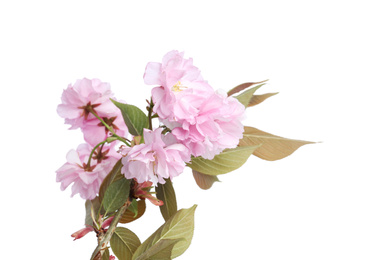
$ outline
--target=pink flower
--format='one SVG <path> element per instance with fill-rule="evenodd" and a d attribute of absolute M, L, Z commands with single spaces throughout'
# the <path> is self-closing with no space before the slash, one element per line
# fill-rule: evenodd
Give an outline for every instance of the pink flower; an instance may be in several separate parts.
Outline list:
<path fill-rule="evenodd" d="M 88 144 L 82 144 L 78 146 L 77 150 L 70 150 L 66 156 L 67 162 L 57 170 L 56 182 L 61 182 L 61 190 L 65 190 L 70 184 L 74 183 L 72 187 L 72 196 L 79 193 L 82 198 L 91 200 L 95 198 L 101 184 L 103 180 L 110 171 L 114 165 L 121 156 L 108 146 L 104 146 L 102 150 L 98 148 L 92 158 L 90 165 L 87 165 L 88 159 L 92 149 Z"/>
<path fill-rule="evenodd" d="M 164 184 L 166 178 L 172 178 L 179 175 L 184 169 L 185 165 L 190 159 L 190 152 L 186 147 L 178 142 L 172 134 L 162 135 L 162 129 L 160 128 L 153 131 L 144 129 L 143 135 L 145 143 L 133 146 L 134 147 L 127 147 L 123 148 L 121 153 L 123 154 L 122 163 L 123 163 L 122 172 L 127 179 L 136 178 L 139 184 L 147 181 L 152 181 L 156 185 L 159 183 Z"/>
<path fill-rule="evenodd" d="M 89 111 L 89 109 L 93 109 L 100 117 L 110 117 L 114 115 L 116 109 L 110 100 L 113 96 L 108 83 L 101 82 L 99 79 L 94 79 L 90 80 L 85 78 L 77 81 L 74 85 L 68 85 L 67 89 L 64 90 L 62 96 L 62 104 L 58 105 L 57 112 L 64 119 L 66 124 L 71 124 L 71 129 L 75 129 L 79 127 L 82 127 L 85 121 L 95 118 Z"/>
<path fill-rule="evenodd" d="M 110 255 L 109 260 L 115 260 L 116 259 L 115 256 Z"/>
<path fill-rule="evenodd" d="M 191 59 L 187 60 L 183 58 L 183 54 L 173 50 L 164 56 L 162 64 L 152 62 L 148 64 L 144 76 L 145 83 L 150 84 L 157 84 L 161 87 L 155 87 L 152 91 L 152 97 L 154 104 L 154 110 L 159 116 L 161 122 L 171 129 L 174 136 L 190 150 L 193 156 L 201 156 L 207 159 L 211 159 L 222 151 L 227 148 L 235 148 L 242 137 L 243 129 L 242 120 L 244 116 L 245 107 L 232 97 L 228 97 L 225 93 L 216 93 L 202 78 L 199 71 L 192 63 Z"/>
<path fill-rule="evenodd" d="M 94 118 L 85 122 L 81 129 L 83 133 L 85 141 L 91 145 L 94 146 L 105 139 L 113 134 L 96 118 Z M 121 114 L 120 110 L 116 107 L 116 114 L 112 115 L 112 117 L 103 117 L 104 122 L 114 130 L 117 135 L 124 137 L 128 135 L 128 129 L 125 123 Z M 111 106 L 114 106 L 113 102 Z"/>
<path fill-rule="evenodd" d="M 192 59 L 184 59 L 183 54 L 176 51 L 171 51 L 164 56 L 162 63 L 152 62 L 148 63 L 145 71 L 144 78 L 145 83 L 151 85 L 160 85 L 152 89 L 152 97 L 154 104 L 154 112 L 158 114 L 160 118 L 171 121 L 184 120 L 192 121 L 197 113 L 197 108 L 204 99 L 214 93 L 214 91 L 210 85 L 203 79 L 198 68 L 194 66 Z"/>
<path fill-rule="evenodd" d="M 244 115 L 245 107 L 236 99 L 232 97 L 227 97 L 226 93 L 216 93 L 204 101 L 204 103 L 199 107 L 199 111 L 195 123 L 191 123 L 185 120 L 181 121 L 177 127 L 173 127 L 172 132 L 175 137 L 191 150 L 191 154 L 195 156 L 201 156 L 206 159 L 211 159 L 222 151 L 227 148 L 235 148 L 238 144 L 243 135 L 244 128 L 242 122 Z"/>

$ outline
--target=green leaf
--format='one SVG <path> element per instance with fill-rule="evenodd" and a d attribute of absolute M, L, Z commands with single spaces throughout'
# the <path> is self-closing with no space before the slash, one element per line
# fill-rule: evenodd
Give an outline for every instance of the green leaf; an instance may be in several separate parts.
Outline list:
<path fill-rule="evenodd" d="M 123 178 L 119 180 L 114 182 L 108 187 L 106 191 L 102 202 L 103 206 L 107 213 L 108 212 L 113 212 L 120 208 L 126 202 L 129 195 L 130 190 L 130 186 L 131 180 L 127 180 L 126 178 Z"/>
<path fill-rule="evenodd" d="M 213 175 L 209 175 L 201 173 L 195 170 L 192 170 L 194 178 L 198 186 L 202 189 L 206 190 L 210 188 L 211 188 L 214 183 L 215 182 L 219 182 L 219 180 L 217 176 Z"/>
<path fill-rule="evenodd" d="M 277 94 L 279 93 L 277 92 L 275 93 L 268 93 L 260 95 L 253 95 L 249 102 L 248 107 L 251 107 L 259 104 L 266 100 L 268 98 Z"/>
<path fill-rule="evenodd" d="M 143 254 L 139 257 L 134 260 L 171 260 L 172 252 L 173 249 L 176 244 L 177 243 L 183 239 L 163 239 L 151 247 Z"/>
<path fill-rule="evenodd" d="M 244 129 L 243 137 L 240 141 L 240 146 L 243 147 L 243 146 L 260 145 L 252 154 L 264 160 L 272 161 L 281 159 L 288 156 L 302 146 L 306 144 L 313 144 L 314 142 L 290 139 L 285 138 L 268 133 L 252 127 L 245 126 Z"/>
<path fill-rule="evenodd" d="M 138 204 L 137 200 L 133 199 L 131 203 L 128 208 L 128 210 L 129 210 L 134 213 L 134 219 L 138 214 Z"/>
<path fill-rule="evenodd" d="M 93 213 L 94 211 L 95 216 L 97 216 L 99 208 L 100 208 L 100 205 L 99 198 L 97 197 L 92 200 L 86 200 L 85 205 L 85 209 L 86 213 L 85 218 L 85 225 L 95 226 L 91 215 L 91 208 L 93 208 Z"/>
<path fill-rule="evenodd" d="M 253 85 L 263 83 L 269 80 L 263 80 L 265 81 L 257 82 L 250 82 L 241 84 L 235 87 L 229 91 L 227 93 L 228 96 L 230 96 L 239 92 L 240 92 L 245 89 L 248 88 Z"/>
<path fill-rule="evenodd" d="M 125 104 L 115 101 L 111 99 L 112 102 L 120 109 L 123 116 L 125 122 L 128 128 L 130 134 L 134 136 L 142 136 L 143 134 L 143 128 L 148 128 L 149 120 L 148 122 L 148 117 L 137 107 L 133 105 Z"/>
<path fill-rule="evenodd" d="M 248 89 L 237 96 L 235 98 L 246 107 L 249 105 L 251 98 L 252 100 L 253 95 L 257 89 L 258 89 L 265 84 L 261 84 L 257 86 L 250 89 Z"/>
<path fill-rule="evenodd" d="M 157 247 L 156 243 L 159 243 L 164 240 L 176 240 L 181 239 L 181 241 L 177 242 L 172 249 L 171 259 L 181 255 L 189 246 L 191 242 L 193 236 L 194 228 L 194 214 L 197 204 L 188 209 L 181 209 L 175 214 L 171 217 L 158 229 L 145 241 L 139 246 L 137 250 L 133 256 L 133 260 L 142 259 L 144 258 L 140 258 L 147 253 L 146 252 L 150 250 L 155 250 L 151 247 Z M 169 242 L 161 242 L 166 245 Z"/>
<path fill-rule="evenodd" d="M 121 174 L 122 163 L 121 164 L 121 159 L 119 159 L 110 172 L 105 178 L 102 183 L 99 190 L 99 199 L 101 203 L 102 201 L 105 193 L 108 187 L 114 182 L 125 177 L 123 176 L 125 175 Z"/>
<path fill-rule="evenodd" d="M 119 260 L 123 260 L 132 259 L 132 257 L 134 253 L 140 245 L 141 243 L 139 239 L 136 235 L 136 234 L 129 230 L 129 229 L 122 227 L 117 227 L 114 232 L 111 238 L 110 243 L 112 250 Z"/>
<path fill-rule="evenodd" d="M 177 205 L 176 196 L 172 183 L 170 179 L 167 179 L 165 184 L 160 184 L 159 183 L 157 187 L 155 187 L 156 195 L 157 198 L 163 201 L 164 205 L 160 206 L 160 210 L 163 217 L 165 221 L 169 219 L 171 216 L 177 212 Z"/>
<path fill-rule="evenodd" d="M 206 175 L 215 175 L 224 174 L 232 171 L 237 169 L 243 165 L 247 161 L 248 157 L 252 154 L 254 150 L 260 146 L 245 146 L 243 147 L 237 147 L 233 149 L 226 149 L 221 153 L 217 155 L 211 160 L 205 159 L 201 157 L 193 157 L 190 163 L 186 165 L 193 169 Z"/>

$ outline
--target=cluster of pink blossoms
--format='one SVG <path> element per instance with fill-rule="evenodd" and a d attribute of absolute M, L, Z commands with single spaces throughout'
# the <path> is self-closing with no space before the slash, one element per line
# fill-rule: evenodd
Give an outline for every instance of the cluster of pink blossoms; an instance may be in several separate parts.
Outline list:
<path fill-rule="evenodd" d="M 65 118 L 65 123 L 71 125 L 70 129 L 74 129 L 81 128 L 86 142 L 93 146 L 106 139 L 111 134 L 98 118 L 94 116 L 91 110 L 104 120 L 109 126 L 113 127 L 118 135 L 125 136 L 127 135 L 128 131 L 120 111 L 111 101 L 114 97 L 110 87 L 109 83 L 102 82 L 98 79 L 94 79 L 90 80 L 85 78 L 77 81 L 74 85 L 70 85 L 63 91 L 62 98 L 62 104 L 58 105 L 57 112 L 62 118 Z"/>
<path fill-rule="evenodd" d="M 130 147 L 123 148 L 121 152 L 123 154 L 122 163 L 123 165 L 122 172 L 128 180 L 129 179 L 136 178 L 139 184 L 140 183 L 150 180 L 157 185 L 157 183 L 164 184 L 167 178 L 171 179 L 184 171 L 185 163 L 190 161 L 190 151 L 182 144 L 178 143 L 175 137 L 170 133 L 163 135 L 162 132 L 163 128 L 158 128 L 154 131 L 144 130 L 143 136 L 144 138 L 144 143 Z"/>
<path fill-rule="evenodd" d="M 192 59 L 184 59 L 183 54 L 176 51 L 171 51 L 164 56 L 162 63 L 152 62 L 148 63 L 144 76 L 144 80 L 146 84 L 155 85 L 160 85 L 152 89 L 152 97 L 154 104 L 154 110 L 165 125 L 172 130 L 172 134 L 191 151 L 192 156 L 201 156 L 206 159 L 211 159 L 222 151 L 227 148 L 235 148 L 242 137 L 243 129 L 242 120 L 244 116 L 245 107 L 233 97 L 227 97 L 226 93 L 216 92 L 202 77 L 198 68 L 194 66 Z"/>
<path fill-rule="evenodd" d="M 128 130 L 120 111 L 110 100 L 113 96 L 109 84 L 96 79 L 90 80 L 85 78 L 77 81 L 74 85 L 70 85 L 63 91 L 62 98 L 62 104 L 58 105 L 57 110 L 58 114 L 65 119 L 65 123 L 71 125 L 70 129 L 75 129 L 80 128 L 83 134 L 86 143 L 78 146 L 77 150 L 72 150 L 67 153 L 67 162 L 57 170 L 57 182 L 61 182 L 61 189 L 64 190 L 72 183 L 72 196 L 79 193 L 82 198 L 91 200 L 95 198 L 101 184 L 103 180 L 111 170 L 114 165 L 121 157 L 114 148 L 114 143 L 102 146 L 95 150 L 94 154 L 89 163 L 89 157 L 93 147 L 100 143 L 112 134 L 94 114 L 98 115 L 105 123 L 114 129 L 116 134 L 123 136 L 127 136 Z"/>
<path fill-rule="evenodd" d="M 91 80 L 86 79 L 78 80 L 73 86 L 69 85 L 62 95 L 62 104 L 58 106 L 58 113 L 72 129 L 81 128 L 86 144 L 81 146 L 75 151 L 70 151 L 67 156 L 67 163 L 57 171 L 57 179 L 63 190 L 73 182 L 72 194 L 80 193 L 81 197 L 85 199 L 94 199 L 98 191 L 103 178 L 109 173 L 117 159 L 122 158 L 122 172 L 128 180 L 135 178 L 138 183 L 151 182 L 155 185 L 165 183 L 166 179 L 171 179 L 183 172 L 187 162 L 191 161 L 191 156 L 200 156 L 206 159 L 212 159 L 226 148 L 235 148 L 242 137 L 243 129 L 242 120 L 244 116 L 245 107 L 234 98 L 221 91 L 215 91 L 202 77 L 198 68 L 193 65 L 192 59 L 184 59 L 183 54 L 176 51 L 171 51 L 164 56 L 162 63 L 150 62 L 145 69 L 144 82 L 150 85 L 158 85 L 152 89 L 153 110 L 163 125 L 153 130 L 143 129 L 143 143 L 132 146 L 122 146 L 117 154 L 113 144 L 102 146 L 100 154 L 88 162 L 89 154 L 93 147 L 107 138 L 111 134 L 97 116 L 113 129 L 118 136 L 127 137 L 128 131 L 120 111 L 111 101 L 113 97 L 109 84 L 95 79 Z M 164 127 L 171 131 L 164 131 Z"/>
<path fill-rule="evenodd" d="M 94 199 L 99 191 L 100 186 L 103 180 L 111 170 L 115 164 L 120 158 L 120 155 L 113 149 L 109 146 L 105 147 L 101 150 L 98 150 L 94 155 L 89 165 L 88 166 L 88 161 L 92 148 L 90 145 L 85 143 L 78 146 L 77 150 L 71 150 L 68 152 L 66 157 L 67 161 L 64 165 L 57 170 L 57 182 L 61 182 L 61 189 L 64 190 L 72 183 L 74 183 L 72 187 L 72 196 L 79 193 L 82 198 L 90 200 Z"/>

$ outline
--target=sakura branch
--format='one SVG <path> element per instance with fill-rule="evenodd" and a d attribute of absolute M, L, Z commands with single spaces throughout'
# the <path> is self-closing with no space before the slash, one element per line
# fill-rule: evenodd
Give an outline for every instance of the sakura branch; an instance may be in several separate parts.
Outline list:
<path fill-rule="evenodd" d="M 251 155 L 267 160 L 281 159 L 289 155 L 301 146 L 310 142 L 282 138 L 257 129 L 243 125 L 246 108 L 260 103 L 277 93 L 258 95 L 254 94 L 266 81 L 245 83 L 241 84 L 227 92 L 223 90 L 215 91 L 203 78 L 199 69 L 193 65 L 193 60 L 184 58 L 184 54 L 174 50 L 166 54 L 160 62 L 148 62 L 144 74 L 144 83 L 152 86 L 151 98 L 147 102 L 147 115 L 138 107 L 115 98 L 108 83 L 95 79 L 84 78 L 69 85 L 62 93 L 62 103 L 58 105 L 57 112 L 72 129 L 80 129 L 85 142 L 67 153 L 67 162 L 56 171 L 62 191 L 71 185 L 72 196 L 79 194 L 86 202 L 85 227 L 71 235 L 77 240 L 94 230 L 98 238 L 98 244 L 90 259 L 112 260 L 116 256 L 119 260 L 128 259 L 172 259 L 181 255 L 189 247 L 194 231 L 194 213 L 197 205 L 178 210 L 175 192 L 172 183 L 174 178 L 185 172 L 187 167 L 192 169 L 196 182 L 201 189 L 208 189 L 218 180 L 218 175 L 228 173 L 241 167 Z M 145 213 L 147 200 L 159 208 L 165 223 L 142 243 L 135 233 L 125 227 L 120 226 L 138 219 Z"/>

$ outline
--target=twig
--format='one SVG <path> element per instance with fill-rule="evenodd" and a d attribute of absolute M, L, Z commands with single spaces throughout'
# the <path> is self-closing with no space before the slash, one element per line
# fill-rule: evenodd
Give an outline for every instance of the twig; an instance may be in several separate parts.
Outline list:
<path fill-rule="evenodd" d="M 98 245 L 94 251 L 92 255 L 90 260 L 101 260 L 104 252 L 107 248 L 107 246 L 114 232 L 119 221 L 124 214 L 126 210 L 130 205 L 132 200 L 128 199 L 126 203 L 122 206 L 116 214 L 110 225 L 110 226 L 107 231 L 102 237 L 98 237 L 99 244 Z"/>

